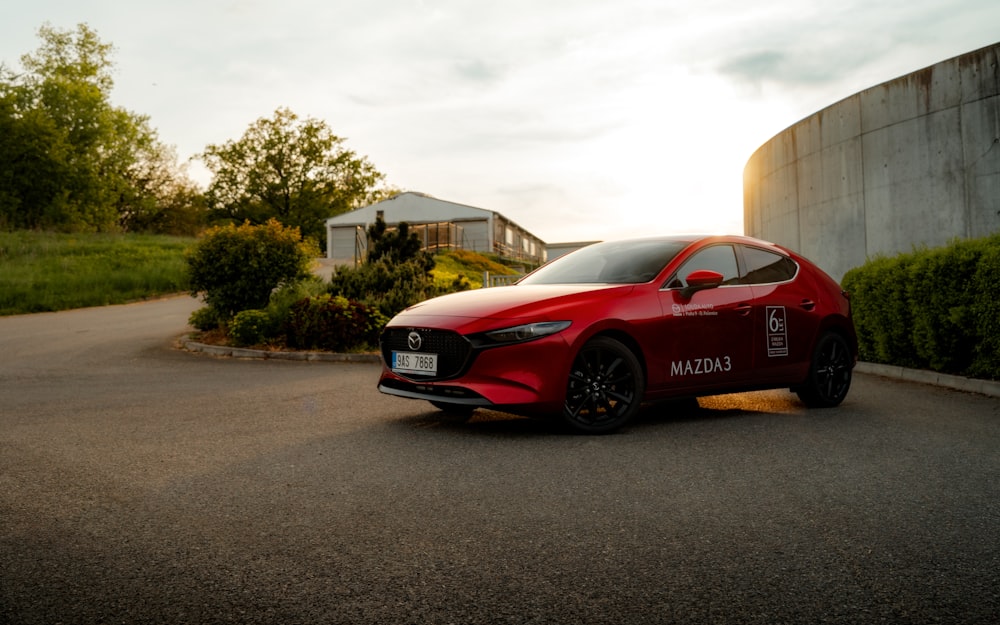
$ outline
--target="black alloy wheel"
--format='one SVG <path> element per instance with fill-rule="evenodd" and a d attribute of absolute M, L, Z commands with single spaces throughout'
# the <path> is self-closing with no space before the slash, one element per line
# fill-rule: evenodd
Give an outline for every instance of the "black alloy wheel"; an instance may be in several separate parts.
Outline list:
<path fill-rule="evenodd" d="M 599 434 L 614 431 L 626 423 L 637 413 L 642 400 L 645 381 L 642 367 L 634 353 L 619 341 L 606 337 L 595 337 L 585 344 L 575 358 L 569 375 L 562 418 L 573 428 L 582 433 Z"/>
<path fill-rule="evenodd" d="M 824 334 L 820 339 L 815 348 L 807 380 L 802 386 L 796 389 L 799 398 L 809 407 L 832 407 L 841 403 L 847 395 L 851 384 L 853 360 L 847 340 L 839 333 L 830 331 Z"/>

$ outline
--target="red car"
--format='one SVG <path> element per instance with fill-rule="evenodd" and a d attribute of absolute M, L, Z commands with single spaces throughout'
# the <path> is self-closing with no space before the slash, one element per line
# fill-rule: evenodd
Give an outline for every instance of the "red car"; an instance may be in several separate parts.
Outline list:
<path fill-rule="evenodd" d="M 385 394 L 424 400 L 445 411 L 468 414 L 478 406 L 529 415 L 556 414 L 576 430 L 589 433 L 610 432 L 629 422 L 644 401 L 783 387 L 793 389 L 807 406 L 835 407 L 847 396 L 858 353 L 848 296 L 837 283 L 810 261 L 775 244 L 740 236 L 673 236 L 597 243 L 554 260 L 509 286 L 454 293 L 416 304 L 392 318 L 381 336 L 383 370 L 377 387 Z"/>

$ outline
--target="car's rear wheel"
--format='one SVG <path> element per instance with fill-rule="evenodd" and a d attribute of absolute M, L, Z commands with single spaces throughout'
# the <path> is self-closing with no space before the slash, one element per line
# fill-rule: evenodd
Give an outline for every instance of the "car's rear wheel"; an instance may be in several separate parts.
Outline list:
<path fill-rule="evenodd" d="M 807 379 L 803 385 L 795 389 L 801 400 L 809 407 L 831 407 L 840 404 L 846 396 L 851 385 L 853 360 L 850 348 L 847 341 L 840 333 L 830 331 L 824 334 L 815 347 Z"/>
<path fill-rule="evenodd" d="M 630 420 L 639 409 L 644 390 L 644 377 L 642 368 L 635 354 L 622 343 L 609 337 L 595 337 L 585 344 L 574 359 L 567 383 L 566 396 L 562 415 L 565 422 L 578 431 L 586 433 L 607 433 L 619 428 Z"/>

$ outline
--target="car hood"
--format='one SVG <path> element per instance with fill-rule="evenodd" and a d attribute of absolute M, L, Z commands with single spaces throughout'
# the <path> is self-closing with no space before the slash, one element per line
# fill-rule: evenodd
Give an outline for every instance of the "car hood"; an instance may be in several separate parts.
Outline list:
<path fill-rule="evenodd" d="M 517 319 L 529 317 L 535 320 L 556 320 L 546 318 L 551 313 L 584 303 L 596 297 L 602 299 L 619 297 L 632 290 L 635 285 L 519 285 L 478 289 L 450 294 L 427 300 L 409 307 L 394 318 L 392 325 L 408 324 L 419 325 L 444 317 L 476 319 Z"/>

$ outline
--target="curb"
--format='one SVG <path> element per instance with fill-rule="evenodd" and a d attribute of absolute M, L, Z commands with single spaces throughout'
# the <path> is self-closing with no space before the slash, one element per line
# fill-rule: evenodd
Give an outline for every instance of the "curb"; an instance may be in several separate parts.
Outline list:
<path fill-rule="evenodd" d="M 927 384 L 994 397 L 1000 397 L 1000 382 L 950 375 L 927 370 L 910 369 L 899 366 L 865 362 L 858 361 L 854 371 L 890 378 Z"/>
<path fill-rule="evenodd" d="M 343 362 L 372 363 L 381 362 L 381 356 L 376 353 L 341 353 L 306 351 L 289 352 L 285 351 L 271 351 L 204 344 L 192 340 L 182 339 L 180 342 L 182 347 L 187 351 L 204 353 L 216 356 L 246 359 L 260 359 L 306 361 Z"/>

